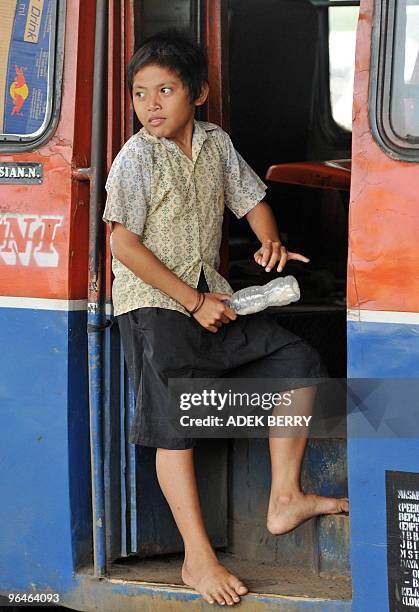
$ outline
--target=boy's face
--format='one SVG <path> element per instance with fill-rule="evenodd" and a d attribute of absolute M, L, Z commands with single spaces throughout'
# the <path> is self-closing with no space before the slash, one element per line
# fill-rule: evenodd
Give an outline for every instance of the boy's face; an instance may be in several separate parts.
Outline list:
<path fill-rule="evenodd" d="M 175 73 L 163 66 L 152 64 L 140 69 L 134 76 L 133 85 L 133 101 L 134 109 L 139 120 L 148 131 L 158 137 L 172 138 L 181 137 L 186 126 L 194 121 L 195 107 L 204 103 L 209 91 L 206 86 L 200 97 L 191 103 L 189 90 Z"/>

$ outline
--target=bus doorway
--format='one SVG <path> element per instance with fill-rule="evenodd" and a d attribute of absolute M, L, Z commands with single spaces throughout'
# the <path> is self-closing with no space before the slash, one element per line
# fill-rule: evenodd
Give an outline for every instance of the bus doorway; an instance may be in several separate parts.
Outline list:
<path fill-rule="evenodd" d="M 316 113 L 331 113 L 330 100 L 324 98 L 326 90 L 320 89 L 320 64 L 329 53 L 328 7 L 319 7 L 306 0 L 289 1 L 233 0 L 229 2 L 199 2 L 192 0 L 133 2 L 133 48 L 146 36 L 170 26 L 184 27 L 205 44 L 211 41 L 212 69 L 210 87 L 217 92 L 200 118 L 217 123 L 230 132 L 236 148 L 263 179 L 271 165 L 317 160 L 338 159 L 350 157 L 350 132 L 332 121 L 326 130 Z M 289 535 L 274 537 L 266 531 L 265 520 L 269 491 L 269 469 L 267 440 L 206 441 L 196 460 L 201 474 L 203 506 L 213 542 L 226 565 L 245 579 L 252 592 L 293 597 L 325 598 L 339 602 L 347 610 L 351 594 L 348 559 L 349 533 L 347 516 L 325 517 L 307 522 Z M 270 181 L 267 199 L 275 213 L 287 248 L 304 253 L 313 260 L 309 267 L 287 264 L 286 273 L 296 275 L 304 295 L 299 304 L 273 313 L 283 325 L 309 341 L 319 350 L 333 377 L 346 377 L 345 309 L 348 190 L 326 190 Z M 180 585 L 181 541 L 154 476 L 154 456 L 150 449 L 138 449 L 127 443 L 126 436 L 133 414 L 134 401 L 120 353 L 117 361 L 114 354 L 121 349 L 115 328 L 109 334 L 109 347 L 119 366 L 111 396 L 123 398 L 121 413 L 109 412 L 109 418 L 119 422 L 120 437 L 108 439 L 108 473 L 112 485 L 107 492 L 108 516 L 112 517 L 107 534 L 110 578 Z M 311 441 L 306 454 L 303 485 L 309 490 L 338 497 L 347 495 L 345 439 Z M 228 257 L 223 259 L 234 289 L 267 282 L 274 275 L 262 274 L 252 260 L 255 245 L 244 221 L 237 222 L 230 215 L 226 232 Z M 111 449 L 118 448 L 118 465 Z M 133 133 L 140 127 L 133 119 Z"/>
<path fill-rule="evenodd" d="M 319 351 L 332 378 L 346 378 L 346 288 L 353 82 L 355 59 L 355 43 L 359 6 L 357 2 L 320 2 L 304 0 L 231 0 L 229 38 L 230 134 L 237 149 L 268 185 L 267 201 L 274 211 L 284 244 L 292 251 L 302 253 L 311 259 L 309 265 L 290 260 L 283 274 L 294 274 L 302 288 L 300 302 L 271 311 L 282 325 L 305 339 Z M 298 568 L 315 575 L 349 578 L 349 516 L 335 516 L 312 520 L 273 542 L 266 538 L 263 518 L 268 499 L 269 459 L 266 445 L 257 440 L 234 440 L 232 444 L 230 468 L 232 492 L 240 501 L 232 500 L 230 515 L 230 535 L 234 554 L 274 564 L 281 569 Z M 303 473 L 304 489 L 326 495 L 347 495 L 346 439 L 310 439 L 307 448 Z M 267 273 L 254 262 L 252 255 L 260 247 L 247 224 L 229 214 L 229 281 L 235 289 L 266 283 L 278 274 L 274 271 Z M 244 532 L 255 534 L 251 539 L 243 537 Z"/>

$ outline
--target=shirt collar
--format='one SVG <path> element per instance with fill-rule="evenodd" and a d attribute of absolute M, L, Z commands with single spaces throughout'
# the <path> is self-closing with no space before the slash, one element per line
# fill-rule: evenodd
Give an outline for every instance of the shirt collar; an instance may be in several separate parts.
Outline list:
<path fill-rule="evenodd" d="M 193 159 L 196 159 L 203 144 L 207 138 L 207 132 L 211 131 L 217 128 L 216 125 L 205 122 L 194 120 L 194 127 L 192 143 L 192 151 Z M 138 134 L 142 139 L 151 144 L 164 144 L 169 150 L 173 150 L 173 147 L 178 148 L 171 140 L 163 137 L 159 138 L 147 131 L 148 130 L 144 127 L 139 130 Z"/>

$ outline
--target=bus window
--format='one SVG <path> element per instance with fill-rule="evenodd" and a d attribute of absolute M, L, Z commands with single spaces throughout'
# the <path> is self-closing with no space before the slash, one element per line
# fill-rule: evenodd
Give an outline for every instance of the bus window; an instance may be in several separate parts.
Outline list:
<path fill-rule="evenodd" d="M 136 2 L 134 5 L 136 13 L 136 20 L 140 25 L 140 40 L 137 40 L 137 46 L 143 39 L 153 35 L 159 31 L 169 28 L 174 28 L 183 29 L 187 31 L 195 38 L 198 32 L 198 24 L 199 2 L 196 0 L 142 0 L 142 2 Z"/>
<path fill-rule="evenodd" d="M 0 7 L 0 141 L 8 143 L 9 147 L 11 143 L 27 144 L 38 142 L 49 128 L 52 118 L 54 91 L 54 69 L 57 11 L 57 0 L 21 0 L 1 2 Z"/>
<path fill-rule="evenodd" d="M 394 46 L 394 52 L 390 112 L 391 122 L 394 132 L 403 140 L 419 143 L 419 15 L 419 0 L 409 1 L 397 1 L 395 15 Z"/>
<path fill-rule="evenodd" d="M 355 63 L 355 50 L 356 32 L 359 13 L 359 0 L 310 0 L 311 4 L 316 8 L 318 17 L 318 39 L 316 77 L 314 129 L 312 139 L 311 156 L 316 159 L 336 159 L 349 157 L 351 148 L 353 87 Z"/>
<path fill-rule="evenodd" d="M 370 123 L 375 139 L 390 156 L 409 161 L 419 161 L 419 0 L 376 0 L 375 6 L 370 85 Z"/>
<path fill-rule="evenodd" d="M 343 128 L 351 132 L 352 122 L 352 108 L 355 54 L 356 30 L 359 12 L 359 6 L 348 6 L 343 2 L 339 3 L 335 2 L 333 6 L 329 6 L 329 56 L 330 90 L 331 108 L 334 121 Z"/>

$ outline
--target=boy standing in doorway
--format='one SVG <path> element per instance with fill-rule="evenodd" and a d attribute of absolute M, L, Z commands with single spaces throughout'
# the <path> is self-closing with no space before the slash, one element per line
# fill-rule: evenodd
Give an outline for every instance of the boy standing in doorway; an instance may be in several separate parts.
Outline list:
<path fill-rule="evenodd" d="M 298 337 L 279 326 L 275 318 L 264 313 L 239 317 L 223 301 L 231 295 L 232 288 L 218 272 L 223 213 L 225 204 L 238 218 L 245 217 L 261 244 L 254 256 L 256 262 L 269 271 L 275 267 L 280 273 L 289 259 L 308 261 L 302 254 L 288 252 L 280 241 L 275 219 L 268 204 L 263 201 L 266 187 L 235 150 L 228 135 L 216 125 L 195 120 L 195 109 L 205 103 L 208 94 L 207 65 L 204 52 L 181 33 L 165 32 L 150 38 L 135 53 L 127 68 L 128 83 L 137 117 L 144 127 L 129 139 L 115 159 L 106 184 L 108 196 L 103 218 L 110 225 L 114 275 L 113 292 L 114 312 L 118 320 L 128 367 L 138 391 L 136 419 L 130 435 L 130 442 L 156 448 L 156 467 L 158 479 L 185 544 L 185 557 L 182 573 L 183 582 L 199 591 L 207 602 L 234 605 L 248 590 L 241 580 L 219 563 L 205 530 L 197 490 L 193 460 L 194 439 L 173 437 L 166 426 L 170 418 L 168 395 L 168 378 L 218 377 L 252 367 L 252 376 L 305 378 L 322 376 L 323 371 L 318 354 Z M 272 483 L 267 522 L 268 529 L 274 534 L 286 533 L 312 516 L 348 511 L 348 501 L 303 493 L 300 486 L 300 470 L 307 438 L 276 438 L 269 439 L 272 468 Z M 311 415 L 316 388 L 311 386 L 295 390 L 294 397 L 300 414 Z"/>

